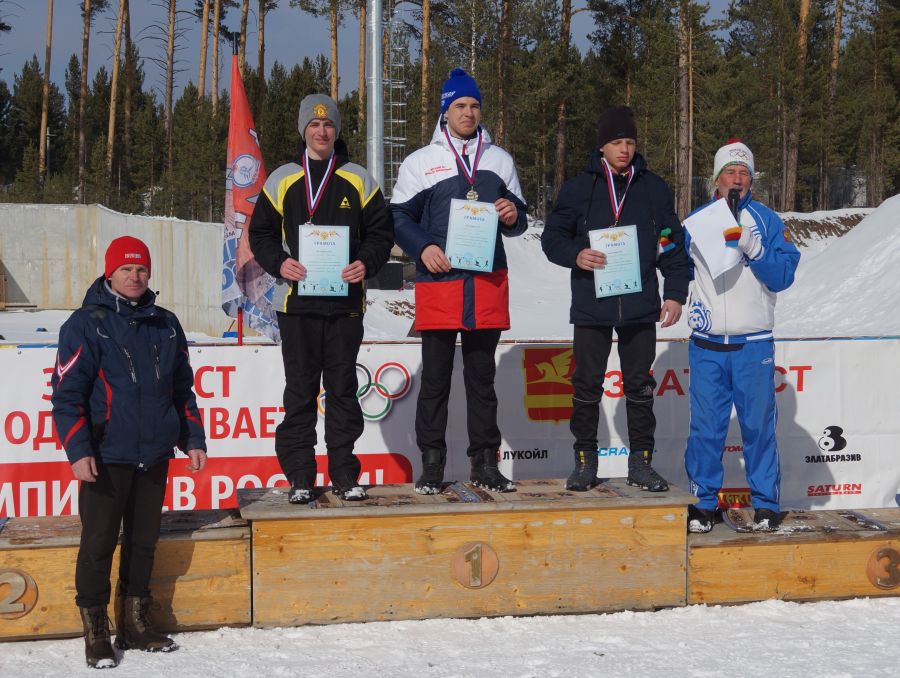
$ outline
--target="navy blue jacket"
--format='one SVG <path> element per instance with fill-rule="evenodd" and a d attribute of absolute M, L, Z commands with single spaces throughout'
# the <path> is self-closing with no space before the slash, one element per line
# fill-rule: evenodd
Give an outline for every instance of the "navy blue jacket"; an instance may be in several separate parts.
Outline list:
<path fill-rule="evenodd" d="M 563 185 L 554 208 L 547 221 L 542 236 L 542 247 L 549 261 L 571 269 L 571 297 L 570 322 L 575 325 L 620 325 L 643 322 L 657 322 L 661 308 L 657 269 L 664 275 L 663 297 L 685 304 L 690 278 L 689 262 L 684 246 L 684 231 L 675 213 L 671 190 L 663 179 L 648 169 L 646 162 L 640 154 L 635 154 L 633 161 L 635 175 L 626 196 L 619 222 L 619 226 L 636 225 L 642 284 L 642 292 L 601 298 L 596 297 L 593 274 L 578 267 L 575 261 L 579 252 L 590 246 L 588 231 L 613 226 L 614 217 L 609 195 L 607 178 L 600 151 L 593 151 L 584 172 Z"/>
<path fill-rule="evenodd" d="M 148 290 L 137 304 L 133 305 L 112 292 L 101 276 L 90 287 L 80 309 L 75 311 L 60 330 L 57 360 L 52 380 L 52 410 L 57 432 L 71 463 L 88 456 L 95 456 L 107 463 L 127 464 L 147 468 L 172 457 L 175 445 L 183 450 L 206 449 L 205 436 L 193 391 L 193 372 L 190 365 L 185 335 L 174 313 L 155 305 L 155 294 Z"/>

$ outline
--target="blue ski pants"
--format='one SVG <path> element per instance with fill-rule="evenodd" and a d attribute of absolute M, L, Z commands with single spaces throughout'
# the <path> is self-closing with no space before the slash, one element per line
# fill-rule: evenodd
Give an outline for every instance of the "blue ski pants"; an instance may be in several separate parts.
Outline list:
<path fill-rule="evenodd" d="M 697 507 L 713 511 L 718 505 L 718 493 L 722 486 L 724 476 L 723 453 L 733 404 L 742 433 L 745 468 L 753 507 L 779 511 L 780 468 L 775 430 L 777 418 L 774 377 L 774 341 L 749 341 L 738 351 L 716 351 L 699 346 L 692 340 L 689 347 L 690 385 L 690 427 L 685 456 L 685 465 L 692 493 L 700 499 Z"/>

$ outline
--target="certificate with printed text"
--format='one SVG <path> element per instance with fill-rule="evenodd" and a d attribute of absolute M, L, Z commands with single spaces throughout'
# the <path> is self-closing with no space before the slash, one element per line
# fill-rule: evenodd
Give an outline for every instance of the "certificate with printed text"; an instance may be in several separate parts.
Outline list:
<path fill-rule="evenodd" d="M 602 268 L 594 269 L 595 295 L 600 298 L 635 293 L 642 290 L 640 265 L 636 226 L 627 225 L 589 231 L 590 248 L 605 253 L 608 263 Z"/>
<path fill-rule="evenodd" d="M 493 268 L 494 255 L 497 235 L 498 217 L 494 204 L 466 200 L 452 199 L 451 204 L 446 243 L 445 254 L 453 268 L 485 272 L 490 272 Z"/>
<path fill-rule="evenodd" d="M 696 248 L 706 263 L 711 276 L 715 278 L 742 262 L 743 256 L 737 248 L 728 247 L 723 236 L 723 231 L 728 228 L 739 226 L 728 206 L 727 200 L 723 198 L 711 205 L 684 220 L 684 226 L 690 233 L 692 249 Z"/>
<path fill-rule="evenodd" d="M 348 226 L 331 226 L 304 224 L 299 227 L 299 261 L 306 269 L 306 279 L 296 282 L 297 294 L 309 296 L 348 296 L 349 284 L 341 280 L 343 269 L 349 265 L 349 243 L 350 235 Z"/>

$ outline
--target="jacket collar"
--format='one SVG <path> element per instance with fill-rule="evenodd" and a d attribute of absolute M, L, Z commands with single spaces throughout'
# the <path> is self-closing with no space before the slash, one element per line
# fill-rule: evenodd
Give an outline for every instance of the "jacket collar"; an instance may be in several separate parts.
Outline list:
<path fill-rule="evenodd" d="M 156 294 L 148 289 L 136 304 L 129 301 L 112 290 L 104 276 L 100 276 L 92 284 L 87 291 L 82 306 L 97 305 L 107 308 L 120 315 L 138 318 L 155 316 L 157 312 L 155 304 Z"/>
<path fill-rule="evenodd" d="M 431 143 L 433 144 L 437 144 L 445 150 L 449 152 L 450 148 L 448 147 L 446 138 L 444 135 L 442 126 L 441 127 L 440 117 L 432 136 Z M 482 126 L 480 127 L 482 133 L 483 153 L 491 143 L 492 145 L 492 139 L 488 131 Z M 457 150 L 461 152 L 462 141 L 454 139 L 451 135 L 451 139 L 460 143 L 457 146 Z"/>

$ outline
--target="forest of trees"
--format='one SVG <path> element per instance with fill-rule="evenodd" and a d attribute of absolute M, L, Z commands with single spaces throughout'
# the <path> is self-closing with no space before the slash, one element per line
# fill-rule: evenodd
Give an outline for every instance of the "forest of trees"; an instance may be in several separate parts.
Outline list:
<path fill-rule="evenodd" d="M 407 151 L 428 142 L 436 121 L 441 84 L 452 66 L 471 68 L 484 96 L 484 126 L 514 156 L 530 210 L 544 217 L 562 180 L 580 171 L 593 145 L 596 116 L 606 106 L 626 103 L 634 108 L 639 128 L 639 150 L 672 186 L 681 216 L 704 199 L 715 150 L 730 137 L 742 137 L 754 150 L 758 175 L 755 190 L 776 209 L 806 211 L 844 206 L 859 189 L 871 207 L 900 191 L 900 11 L 896 0 L 733 0 L 721 20 L 710 21 L 707 5 L 681 0 L 384 0 L 386 14 L 399 5 L 413 6 L 396 39 L 408 48 L 398 69 L 405 84 Z M 36 54 L 17 74 L 0 73 L 0 202 L 101 203 L 119 211 L 213 221 L 222 220 L 229 106 L 228 85 L 230 38 L 224 24 L 227 14 L 235 26 L 246 87 L 269 171 L 297 156 L 296 114 L 300 98 L 315 91 L 337 93 L 338 24 L 358 21 L 362 45 L 366 0 L 179 0 L 159 0 L 158 32 L 166 57 L 144 57 L 138 52 L 127 0 L 83 0 L 83 53 L 69 55 L 63 92 L 48 78 L 53 42 L 49 20 L 43 62 Z M 332 44 L 331 52 L 290 65 L 264 63 L 265 17 L 280 4 L 310 15 L 328 17 Z M 362 62 L 355 89 L 340 99 L 344 136 L 354 160 L 365 164 L 365 82 Z M 100 12 L 115 17 L 114 61 L 102 64 L 89 83 L 88 46 Z M 184 21 L 200 22 L 202 39 L 181 49 L 200 49 L 199 72 L 182 74 L 180 96 L 175 100 L 176 48 Z M 594 23 L 585 55 L 572 45 L 571 18 L 588 11 Z M 145 84 L 147 68 L 160 68 L 166 78 L 161 97 Z M 247 55 L 248 22 L 256 17 L 257 56 Z M 0 48 L 4 33 L 16 27 L 0 21 Z"/>

